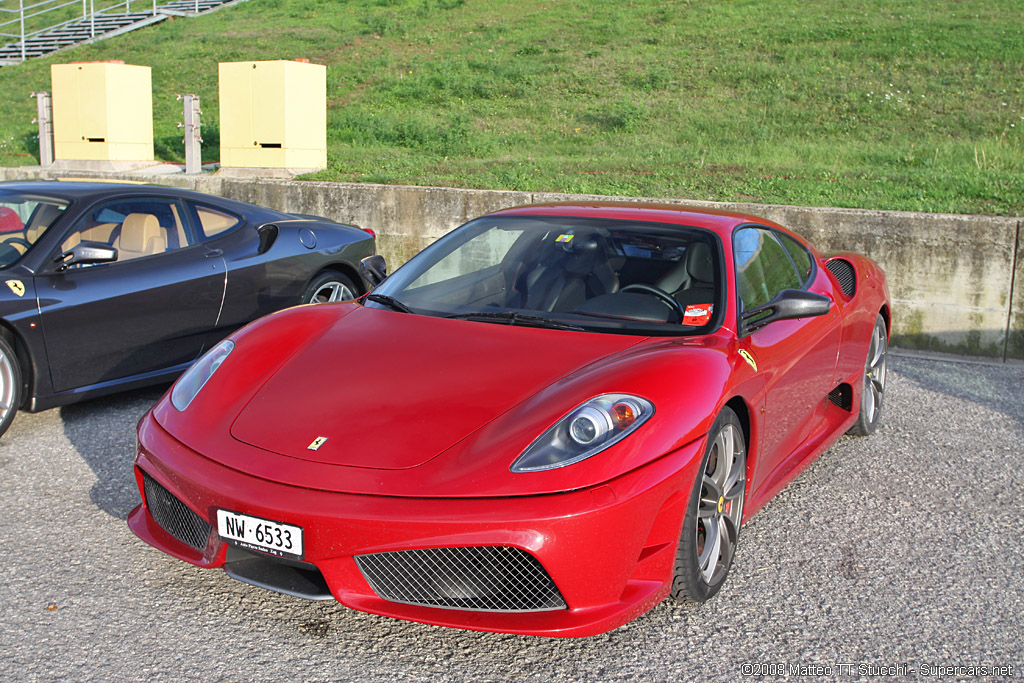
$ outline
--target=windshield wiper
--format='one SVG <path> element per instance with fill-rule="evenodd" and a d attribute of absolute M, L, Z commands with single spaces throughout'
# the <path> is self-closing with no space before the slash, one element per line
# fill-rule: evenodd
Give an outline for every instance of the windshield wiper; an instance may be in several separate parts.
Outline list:
<path fill-rule="evenodd" d="M 560 322 L 546 318 L 522 314 L 512 311 L 502 312 L 475 312 L 450 315 L 445 317 L 451 319 L 481 321 L 504 322 L 510 325 L 518 325 L 580 331 L 584 331 L 583 327 Z"/>
<path fill-rule="evenodd" d="M 367 300 L 384 305 L 394 310 L 405 313 L 414 313 L 414 311 L 402 302 L 388 295 L 370 293 L 366 297 Z"/>

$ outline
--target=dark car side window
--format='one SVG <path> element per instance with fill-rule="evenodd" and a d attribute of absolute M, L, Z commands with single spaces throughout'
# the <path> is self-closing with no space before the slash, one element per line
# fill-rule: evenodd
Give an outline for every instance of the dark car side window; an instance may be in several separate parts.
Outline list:
<path fill-rule="evenodd" d="M 6 191 L 0 191 L 0 268 L 6 268 L 19 260 L 65 212 L 69 204 L 66 200 L 29 195 Z"/>
<path fill-rule="evenodd" d="M 60 250 L 65 253 L 81 242 L 93 242 L 112 247 L 118 251 L 118 262 L 162 253 L 191 246 L 194 242 L 189 234 L 180 204 L 176 200 L 164 198 L 132 198 L 115 200 L 99 206 L 80 218 L 61 244 Z"/>
<path fill-rule="evenodd" d="M 800 289 L 804 282 L 797 272 L 790 257 L 771 231 L 754 227 L 744 227 L 735 231 L 733 237 L 733 248 L 736 267 L 736 281 L 742 310 L 748 310 L 767 303 L 782 289 Z"/>
<path fill-rule="evenodd" d="M 223 210 L 206 205 L 189 203 L 189 207 L 192 212 L 193 222 L 198 228 L 200 239 L 204 241 L 215 239 L 230 232 L 242 224 L 243 220 L 239 217 Z"/>

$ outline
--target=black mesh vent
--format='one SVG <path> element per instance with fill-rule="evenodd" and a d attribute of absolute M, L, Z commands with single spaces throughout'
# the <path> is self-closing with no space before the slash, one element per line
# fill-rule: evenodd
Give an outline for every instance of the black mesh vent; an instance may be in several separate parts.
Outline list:
<path fill-rule="evenodd" d="M 479 611 L 522 612 L 564 609 L 566 605 L 558 590 L 540 563 L 528 553 L 518 548 L 495 546 L 481 547 L 456 547 L 423 549 L 356 556 L 357 563 L 365 578 L 380 597 L 391 601 L 409 604 Z"/>
<path fill-rule="evenodd" d="M 852 394 L 850 386 L 846 384 L 841 384 L 832 390 L 828 395 L 828 400 L 835 405 L 847 411 L 851 410 L 852 400 Z"/>
<path fill-rule="evenodd" d="M 203 519 L 147 474 L 143 472 L 146 503 L 152 517 L 163 529 L 180 541 L 200 551 L 205 549 L 212 527 Z"/>
<path fill-rule="evenodd" d="M 843 293 L 848 297 L 852 297 L 856 290 L 856 274 L 854 268 L 851 263 L 843 259 L 835 258 L 826 262 L 826 268 L 835 275 L 840 284 Z"/>

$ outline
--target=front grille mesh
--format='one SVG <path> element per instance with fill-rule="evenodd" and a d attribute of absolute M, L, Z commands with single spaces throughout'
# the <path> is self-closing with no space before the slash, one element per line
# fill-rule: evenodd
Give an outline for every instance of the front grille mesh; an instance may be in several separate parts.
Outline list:
<path fill-rule="evenodd" d="M 521 549 L 501 546 L 432 548 L 362 555 L 355 558 L 362 573 L 375 592 L 384 599 L 400 603 L 468 610 L 506 612 L 525 612 L 564 609 L 566 605 L 556 586 L 536 558 Z"/>
<path fill-rule="evenodd" d="M 826 262 L 826 267 L 837 279 L 844 294 L 848 297 L 852 297 L 856 290 L 856 275 L 854 267 L 849 261 L 839 258 L 835 258 Z"/>
<path fill-rule="evenodd" d="M 163 529 L 180 541 L 200 551 L 205 549 L 212 527 L 204 520 L 146 473 L 143 473 L 146 503 L 152 517 Z"/>

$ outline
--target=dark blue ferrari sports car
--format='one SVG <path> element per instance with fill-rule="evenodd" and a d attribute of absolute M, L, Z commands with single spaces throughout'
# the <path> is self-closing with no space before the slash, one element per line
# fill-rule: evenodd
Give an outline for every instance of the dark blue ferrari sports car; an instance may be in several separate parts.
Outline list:
<path fill-rule="evenodd" d="M 209 347 L 243 324 L 286 306 L 355 298 L 367 290 L 358 268 L 362 260 L 376 253 L 373 233 L 323 218 L 288 214 L 190 191 L 157 186 L 99 182 L 29 181 L 0 183 L 0 432 L 6 431 L 18 408 L 33 412 L 108 393 L 171 380 Z"/>

